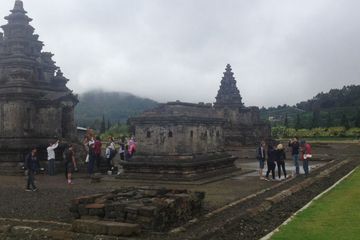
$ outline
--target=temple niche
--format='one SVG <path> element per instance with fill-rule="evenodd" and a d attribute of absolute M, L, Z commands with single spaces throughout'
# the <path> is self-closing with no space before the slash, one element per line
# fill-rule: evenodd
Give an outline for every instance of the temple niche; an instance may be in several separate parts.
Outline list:
<path fill-rule="evenodd" d="M 7 24 L 2 26 L 3 31 L 0 35 L 0 172 L 7 173 L 18 170 L 19 163 L 23 161 L 25 153 L 33 146 L 45 146 L 55 138 L 71 139 L 75 134 L 74 108 L 78 101 L 77 97 L 66 86 L 68 81 L 52 59 L 53 54 L 49 52 L 42 52 L 43 43 L 38 40 L 39 36 L 34 33 L 34 29 L 29 23 L 33 20 L 26 15 L 22 1 L 16 0 L 15 5 L 9 16 L 5 17 Z"/>

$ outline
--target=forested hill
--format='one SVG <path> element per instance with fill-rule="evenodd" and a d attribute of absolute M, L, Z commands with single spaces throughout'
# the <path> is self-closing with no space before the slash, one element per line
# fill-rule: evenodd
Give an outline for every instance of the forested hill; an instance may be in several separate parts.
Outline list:
<path fill-rule="evenodd" d="M 98 130 L 104 115 L 106 124 L 122 123 L 127 121 L 128 118 L 139 114 L 145 110 L 153 108 L 159 104 L 157 102 L 150 99 L 138 97 L 129 93 L 121 92 L 92 91 L 91 91 L 79 95 L 79 99 L 80 101 L 75 110 L 75 119 L 78 126 L 97 128 Z"/>
<path fill-rule="evenodd" d="M 351 85 L 349 86 L 345 86 L 341 89 L 331 89 L 329 92 L 325 93 L 322 92 L 316 95 L 313 99 L 296 104 L 297 108 L 307 111 L 312 111 L 317 108 L 323 109 L 323 110 L 327 109 L 343 107 L 360 107 L 360 85 Z"/>
<path fill-rule="evenodd" d="M 307 128 L 320 127 L 343 126 L 349 125 L 352 126 L 357 126 L 359 121 L 360 107 L 360 85 L 352 85 L 348 86 L 344 86 L 342 89 L 332 89 L 326 93 L 321 92 L 311 99 L 306 101 L 301 102 L 293 106 L 290 106 L 285 104 L 277 107 L 263 108 L 261 110 L 262 118 L 269 120 L 275 125 L 286 125 L 290 127 L 296 127 L 300 123 L 300 127 Z"/>

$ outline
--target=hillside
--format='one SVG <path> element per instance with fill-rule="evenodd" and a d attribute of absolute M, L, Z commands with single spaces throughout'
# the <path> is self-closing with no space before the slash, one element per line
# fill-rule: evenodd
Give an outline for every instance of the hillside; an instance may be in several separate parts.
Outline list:
<path fill-rule="evenodd" d="M 347 125 L 352 126 L 359 127 L 360 109 L 360 85 L 352 85 L 348 86 L 345 86 L 341 89 L 332 89 L 326 93 L 321 92 L 311 99 L 306 101 L 301 102 L 293 106 L 284 105 L 276 107 L 264 108 L 261 109 L 261 114 L 262 118 L 270 121 L 274 125 L 288 125 L 289 127 L 304 128 L 322 127 L 343 126 Z"/>
<path fill-rule="evenodd" d="M 91 127 L 99 129 L 103 115 L 107 124 L 108 122 L 113 123 L 122 123 L 126 122 L 128 118 L 139 114 L 145 110 L 150 109 L 158 105 L 157 102 L 150 99 L 142 98 L 136 96 L 129 93 L 121 92 L 90 91 L 78 96 L 80 101 L 75 110 L 75 119 L 78 125 L 78 126 Z"/>

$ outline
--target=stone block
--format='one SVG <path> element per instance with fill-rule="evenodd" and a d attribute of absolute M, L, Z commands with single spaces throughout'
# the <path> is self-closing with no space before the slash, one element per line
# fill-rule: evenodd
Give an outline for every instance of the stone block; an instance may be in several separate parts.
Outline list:
<path fill-rule="evenodd" d="M 143 206 L 139 208 L 139 215 L 142 216 L 149 217 L 153 217 L 156 213 L 158 211 L 157 207 L 153 206 Z"/>
<path fill-rule="evenodd" d="M 93 220 L 85 220 L 81 219 L 79 220 L 75 220 L 72 225 L 72 229 L 74 232 L 81 233 L 89 234 L 102 235 L 106 235 L 107 233 L 107 227 L 103 224 L 99 224 L 99 221 Z"/>
<path fill-rule="evenodd" d="M 111 222 L 101 221 L 99 223 L 107 227 L 108 232 L 107 233 L 108 235 L 113 236 L 123 236 L 127 237 L 129 236 L 138 235 L 140 232 L 140 227 L 138 224 L 134 224 L 118 222 Z"/>
<path fill-rule="evenodd" d="M 11 225 L 0 225 L 0 234 L 9 232 L 11 228 Z"/>
<path fill-rule="evenodd" d="M 47 234 L 48 238 L 54 240 L 70 240 L 75 239 L 74 236 L 75 234 L 73 232 L 60 230 L 50 230 Z"/>

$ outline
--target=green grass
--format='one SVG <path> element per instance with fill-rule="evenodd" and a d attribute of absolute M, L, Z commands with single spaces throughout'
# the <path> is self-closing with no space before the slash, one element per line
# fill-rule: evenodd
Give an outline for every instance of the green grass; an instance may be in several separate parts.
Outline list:
<path fill-rule="evenodd" d="M 286 225 L 281 227 L 279 232 L 273 235 L 272 240 L 321 240 L 325 239 L 344 240 L 360 239 L 360 169 L 357 169 L 353 174 L 329 192 L 325 194 L 319 199 L 315 200 L 307 209 L 299 213 L 291 222 Z"/>

